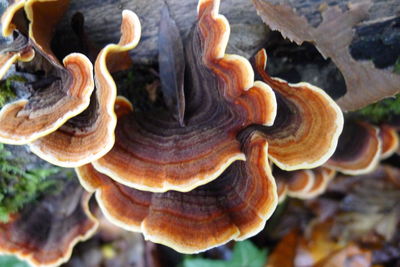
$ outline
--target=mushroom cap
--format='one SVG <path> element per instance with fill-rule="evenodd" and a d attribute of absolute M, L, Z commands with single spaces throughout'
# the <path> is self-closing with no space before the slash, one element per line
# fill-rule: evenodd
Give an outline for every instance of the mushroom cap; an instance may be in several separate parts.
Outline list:
<path fill-rule="evenodd" d="M 27 38 L 22 35 L 24 34 L 18 33 L 18 37 L 4 50 L 0 54 L 0 79 L 2 79 L 11 66 L 18 61 L 25 62 L 31 61 L 34 57 L 35 53 L 31 46 L 28 42 Z M 26 31 L 27 26 L 28 22 L 26 20 L 24 16 L 24 12 L 25 0 L 17 0 L 9 6 L 4 12 L 1 18 L 2 35 L 6 37 L 10 35 L 17 29 L 22 32 Z"/>
<path fill-rule="evenodd" d="M 146 112 L 134 112 L 119 118 L 115 132 L 116 138 L 115 145 L 108 154 L 92 163 L 97 170 L 118 182 L 137 189 L 155 192 L 164 192 L 169 190 L 188 191 L 214 180 L 236 160 L 246 160 L 236 136 L 245 126 L 256 123 L 271 125 L 276 115 L 276 103 L 274 93 L 264 82 L 254 82 L 254 73 L 249 62 L 245 59 L 236 55 L 225 54 L 229 33 L 229 25 L 224 16 L 218 14 L 219 0 L 208 1 L 199 1 L 198 10 L 198 22 L 184 45 L 187 75 L 185 86 L 186 103 L 184 126 L 166 111 L 156 109 Z"/>
<path fill-rule="evenodd" d="M 110 44 L 101 50 L 95 62 L 95 80 L 96 84 L 95 93 L 92 98 L 89 106 L 84 112 L 69 120 L 61 127 L 56 131 L 45 136 L 37 140 L 30 144 L 30 148 L 34 153 L 47 161 L 59 166 L 68 167 L 75 167 L 87 164 L 105 155 L 112 148 L 115 139 L 114 132 L 116 125 L 116 116 L 114 112 L 114 107 L 117 89 L 114 81 L 110 73 L 110 68 L 115 69 L 120 61 L 125 62 L 126 52 L 134 48 L 140 40 L 140 23 L 136 14 L 128 10 L 122 11 L 121 38 L 118 44 Z"/>
<path fill-rule="evenodd" d="M 60 193 L 47 196 L 40 200 L 26 207 L 19 213 L 13 215 L 8 223 L 0 223 L 0 252 L 14 254 L 35 266 L 57 266 L 66 261 L 70 258 L 73 248 L 77 242 L 90 238 L 94 233 L 98 227 L 98 223 L 89 210 L 88 204 L 90 195 L 85 192 L 77 182 L 67 182 Z"/>
<path fill-rule="evenodd" d="M 335 171 L 329 168 L 325 167 L 319 167 L 317 168 L 312 170 L 314 174 L 314 182 L 312 186 L 308 192 L 301 198 L 304 199 L 309 199 L 314 198 L 320 195 L 325 192 L 329 183 L 334 177 L 337 173 Z"/>
<path fill-rule="evenodd" d="M 21 25 L 14 23 L 14 17 L 19 14 L 23 7 L 29 21 L 29 37 L 29 43 L 14 56 L 10 57 L 1 68 L 3 72 L 11 63 L 17 60 L 28 60 L 33 58 L 33 51 L 29 51 L 31 43 L 36 52 L 35 58 L 42 56 L 51 68 L 46 71 L 46 76 L 38 80 L 36 84 L 37 87 L 29 98 L 15 101 L 4 106 L 0 112 L 0 142 L 11 144 L 27 144 L 56 130 L 70 118 L 75 116 L 88 107 L 94 86 L 92 65 L 85 55 L 73 53 L 65 57 L 62 65 L 50 49 L 50 42 L 52 38 L 54 27 L 67 7 L 68 1 L 40 0 L 28 0 L 23 3 L 19 1 L 9 7 L 7 14 L 3 19 L 8 25 L 3 26 L 3 32 L 8 34 L 10 29 L 19 30 L 23 33 L 26 29 L 20 29 Z"/>
<path fill-rule="evenodd" d="M 76 169 L 82 185 L 90 192 L 94 192 L 101 209 L 107 218 L 115 224 L 127 230 L 134 231 L 141 231 L 147 240 L 166 245 L 182 253 L 196 253 L 225 243 L 233 239 L 242 240 L 254 235 L 264 228 L 265 223 L 276 207 L 278 200 L 275 183 L 270 170 L 267 157 L 267 142 L 257 134 L 247 138 L 244 149 L 247 161 L 236 161 L 218 178 L 189 192 L 170 191 L 162 193 L 156 193 L 141 191 L 119 184 L 105 175 L 98 172 L 89 164 Z"/>
<path fill-rule="evenodd" d="M 287 182 L 281 179 L 276 179 L 276 177 L 274 176 L 277 188 L 278 202 L 278 203 L 282 203 L 286 198 L 288 193 L 288 187 Z"/>
<path fill-rule="evenodd" d="M 282 170 L 275 166 L 273 170 L 273 175 L 275 179 L 281 183 L 286 184 L 287 190 L 287 195 L 291 197 L 300 197 L 307 193 L 312 187 L 315 179 L 314 174 L 311 170 L 306 170 L 286 171 Z"/>
<path fill-rule="evenodd" d="M 367 173 L 373 170 L 378 165 L 382 147 L 378 129 L 366 122 L 356 121 L 348 121 L 345 125 L 342 135 L 340 136 L 338 146 L 335 152 L 325 165 L 328 167 L 349 175 L 357 175 Z"/>
<path fill-rule="evenodd" d="M 25 5 L 26 0 L 16 0 L 11 4 L 10 4 L 6 10 L 4 12 L 1 17 L 2 33 L 3 36 L 10 36 L 13 32 L 15 30 L 18 28 L 19 21 L 15 18 L 20 15 L 16 13 L 22 13 Z"/>
<path fill-rule="evenodd" d="M 318 167 L 327 161 L 334 152 L 336 148 L 338 140 L 343 128 L 343 115 L 337 104 L 321 89 L 310 84 L 303 82 L 295 84 L 291 84 L 279 78 L 273 78 L 269 76 L 265 69 L 267 61 L 267 56 L 265 50 L 263 49 L 256 54 L 253 64 L 256 73 L 256 77 L 259 77 L 273 89 L 276 95 L 278 106 L 277 116 L 274 123 L 271 127 L 257 127 L 263 133 L 268 141 L 270 158 L 280 169 L 287 170 L 306 169 Z"/>
<path fill-rule="evenodd" d="M 385 159 L 391 156 L 399 147 L 399 137 L 395 128 L 389 125 L 385 124 L 379 127 L 380 131 L 379 132 L 379 138 L 380 136 L 382 146 L 381 159 Z"/>
<path fill-rule="evenodd" d="M 310 199 L 315 197 L 325 192 L 329 182 L 336 175 L 336 171 L 326 167 L 322 166 L 314 169 L 308 170 L 285 171 L 280 169 L 277 167 L 274 168 L 273 175 L 276 180 L 278 191 L 278 195 L 281 202 L 286 195 L 291 197 L 303 199 Z"/>
<path fill-rule="evenodd" d="M 51 43 L 56 25 L 57 25 L 63 16 L 67 9 L 69 4 L 69 0 L 27 0 L 25 4 L 25 13 L 29 21 L 29 36 L 30 40 L 34 43 L 35 49 L 40 50 L 40 53 L 47 57 L 54 64 L 60 64 L 57 58 L 54 54 L 51 48 Z"/>
<path fill-rule="evenodd" d="M 23 49 L 23 50 L 19 51 L 15 51 L 7 52 L 3 54 L 0 54 L 0 79 L 2 79 L 7 72 L 13 64 L 14 64 L 18 61 L 24 62 L 28 62 L 32 60 L 34 57 L 35 53 L 33 49 L 29 46 L 28 46 Z"/>
<path fill-rule="evenodd" d="M 94 85 L 92 74 L 92 66 L 89 60 L 82 54 L 73 53 L 64 58 L 63 62 L 65 67 L 66 72 L 68 72 L 67 84 L 68 92 L 63 92 L 53 87 L 62 86 L 57 81 L 45 91 L 36 94 L 28 99 L 22 99 L 7 104 L 0 110 L 0 142 L 10 144 L 18 144 L 20 145 L 29 143 L 56 130 L 70 118 L 75 116 L 83 111 L 89 104 Z"/>

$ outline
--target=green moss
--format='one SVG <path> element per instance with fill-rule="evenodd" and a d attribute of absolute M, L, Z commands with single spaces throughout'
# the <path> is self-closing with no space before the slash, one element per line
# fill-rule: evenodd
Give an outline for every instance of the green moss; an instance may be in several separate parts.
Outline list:
<path fill-rule="evenodd" d="M 396 96 L 389 98 L 383 100 L 365 107 L 356 112 L 357 115 L 361 115 L 365 119 L 378 124 L 383 122 L 389 120 L 391 116 L 396 115 L 400 115 L 400 94 L 396 95 Z M 400 74 L 400 56 L 394 65 L 393 73 Z"/>
<path fill-rule="evenodd" d="M 378 124 L 385 121 L 389 120 L 391 116 L 396 115 L 400 115 L 400 94 L 399 94 L 394 97 L 390 98 L 389 98 L 367 106 L 358 111 L 357 113 L 362 116 L 366 119 L 374 123 Z"/>
<path fill-rule="evenodd" d="M 18 211 L 25 205 L 34 201 L 43 193 L 50 190 L 57 192 L 57 188 L 59 184 L 56 179 L 48 179 L 48 177 L 60 171 L 60 168 L 45 168 L 25 169 L 26 162 L 21 159 L 14 157 L 11 152 L 7 150 L 3 144 L 0 144 L 0 222 L 7 222 L 9 218 L 9 215 Z"/>
<path fill-rule="evenodd" d="M 153 69 L 150 67 L 135 66 L 128 70 L 113 74 L 113 76 L 118 86 L 118 94 L 127 97 L 131 101 L 136 111 L 147 111 L 152 110 L 155 108 L 163 107 L 162 96 L 158 89 L 159 79 L 154 72 L 150 71 Z"/>
<path fill-rule="evenodd" d="M 16 95 L 12 86 L 12 82 L 26 82 L 26 79 L 22 77 L 17 75 L 14 75 L 9 77 L 0 83 L 0 108 L 2 107 L 8 102 L 16 97 Z"/>

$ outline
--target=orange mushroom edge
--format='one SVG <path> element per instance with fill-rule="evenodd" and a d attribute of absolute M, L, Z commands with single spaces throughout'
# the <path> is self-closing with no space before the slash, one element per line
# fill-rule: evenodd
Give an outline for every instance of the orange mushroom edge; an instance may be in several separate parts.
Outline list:
<path fill-rule="evenodd" d="M 315 178 L 314 174 L 312 170 L 306 170 L 286 171 L 282 170 L 275 166 L 273 170 L 273 175 L 277 182 L 278 183 L 286 184 L 287 190 L 287 195 L 291 197 L 295 197 L 300 198 L 304 195 L 310 190 L 314 183 Z"/>
<path fill-rule="evenodd" d="M 284 180 L 280 179 L 276 179 L 276 177 L 274 176 L 277 188 L 278 202 L 278 203 L 282 203 L 286 198 L 288 193 L 288 186 L 286 182 Z"/>
<path fill-rule="evenodd" d="M 37 60 L 43 60 L 46 66 L 45 75 L 37 77 L 36 81 L 30 83 L 32 93 L 25 99 L 21 99 L 7 104 L 0 110 L 0 142 L 10 144 L 16 144 L 20 145 L 29 143 L 56 130 L 70 118 L 80 113 L 88 107 L 94 86 L 93 75 L 93 66 L 87 57 L 78 53 L 73 53 L 66 56 L 61 64 L 50 49 L 50 43 L 53 37 L 54 28 L 63 14 L 68 1 L 47 1 L 29 0 L 24 2 L 18 1 L 10 6 L 3 19 L 10 24 L 3 26 L 3 33 L 9 34 L 12 28 L 19 35 L 24 37 L 27 43 L 32 45 L 35 53 L 28 52 L 33 63 Z M 17 19 L 23 10 L 27 18 L 22 22 Z M 55 12 L 42 12 L 48 8 Z M 7 65 L 11 60 L 6 60 Z M 29 25 L 29 32 L 26 30 Z"/>
<path fill-rule="evenodd" d="M 76 243 L 90 238 L 98 228 L 98 222 L 90 212 L 88 206 L 90 195 L 82 189 L 78 182 L 74 181 L 70 181 L 65 184 L 60 192 L 56 194 L 50 194 L 27 206 L 21 211 L 11 216 L 10 221 L 6 223 L 0 223 L 0 252 L 8 254 L 11 253 L 35 266 L 58 266 L 68 260 Z"/>
<path fill-rule="evenodd" d="M 384 124 L 379 127 L 380 131 L 379 132 L 379 136 L 381 140 L 382 148 L 381 155 L 381 159 L 385 159 L 390 157 L 392 155 L 398 150 L 399 146 L 399 137 L 396 129 L 387 124 Z"/>
<path fill-rule="evenodd" d="M 35 53 L 28 41 L 22 34 L 18 33 L 16 38 L 14 39 L 12 43 L 8 44 L 7 48 L 2 50 L 0 53 L 0 79 L 4 77 L 4 76 L 12 65 L 18 61 L 25 62 L 31 61 L 33 58 Z M 2 31 L 2 35 L 6 37 L 10 36 L 17 27 L 20 27 L 22 32 L 26 31 L 26 23 L 25 19 L 23 15 L 23 9 L 25 4 L 25 0 L 18 0 L 9 6 L 4 12 L 1 18 Z"/>
<path fill-rule="evenodd" d="M 2 35 L 5 36 L 10 36 L 13 32 L 18 27 L 21 22 L 21 18 L 23 13 L 23 9 L 25 5 L 26 0 L 15 0 L 14 2 L 10 4 L 4 12 L 1 17 L 2 31 Z"/>
<path fill-rule="evenodd" d="M 330 181 L 335 177 L 336 173 L 337 172 L 329 168 L 325 167 L 322 166 L 312 170 L 314 174 L 315 179 L 313 185 L 303 197 L 303 199 L 309 199 L 314 198 L 324 193 L 326 190 L 328 186 Z"/>
<path fill-rule="evenodd" d="M 100 51 L 95 62 L 95 80 L 96 84 L 94 93 L 89 106 L 85 111 L 75 117 L 70 119 L 62 126 L 58 130 L 35 141 L 29 145 L 31 149 L 34 153 L 47 161 L 59 166 L 68 167 L 75 167 L 87 164 L 103 156 L 113 147 L 115 138 L 114 133 L 117 122 L 114 107 L 117 91 L 116 85 L 110 73 L 110 69 L 115 70 L 120 62 L 124 63 L 127 52 L 135 47 L 139 41 L 141 33 L 141 28 L 139 20 L 136 14 L 128 10 L 122 11 L 121 36 L 120 40 L 118 44 L 109 44 Z"/>
<path fill-rule="evenodd" d="M 177 116 L 168 111 L 155 108 L 149 111 L 134 111 L 119 118 L 115 132 L 115 145 L 106 155 L 92 163 L 95 168 L 119 183 L 144 191 L 161 192 L 172 190 L 187 192 L 199 186 L 209 183 L 221 175 L 233 162 L 246 160 L 240 144 L 236 137 L 240 131 L 252 124 L 272 125 L 276 114 L 276 102 L 274 93 L 268 85 L 260 81 L 254 82 L 254 73 L 248 60 L 239 56 L 225 54 L 230 30 L 229 25 L 224 16 L 218 14 L 219 0 L 199 1 L 198 8 L 198 21 L 191 33 L 183 44 L 182 58 L 175 60 L 184 60 L 186 66 L 184 87 L 186 103 L 182 121 L 177 120 Z M 167 71 L 173 70 L 160 69 L 160 73 Z M 164 46 L 175 45 L 167 42 Z M 173 49 L 162 49 L 167 52 Z"/>
<path fill-rule="evenodd" d="M 279 202 L 282 202 L 286 196 L 302 199 L 309 199 L 317 197 L 325 192 L 329 183 L 336 175 L 336 171 L 327 167 L 323 166 L 313 169 L 307 169 L 292 171 L 286 171 L 282 170 L 275 166 L 274 165 L 273 171 L 273 175 L 276 180 L 279 199 Z"/>
<path fill-rule="evenodd" d="M 269 157 L 279 168 L 290 171 L 300 169 L 308 169 L 318 167 L 327 161 L 335 151 L 339 137 L 343 128 L 344 121 L 342 112 L 334 100 L 330 97 L 320 88 L 304 82 L 293 84 L 288 83 L 282 79 L 270 77 L 266 71 L 267 56 L 265 50 L 263 49 L 257 53 L 253 59 L 253 67 L 256 73 L 256 77 L 267 83 L 272 88 L 276 95 L 278 106 L 277 116 L 274 123 L 271 127 L 258 127 L 258 130 L 264 134 L 269 144 Z"/>
<path fill-rule="evenodd" d="M 196 188 L 189 192 L 170 191 L 161 193 L 156 193 L 137 190 L 116 182 L 107 176 L 96 171 L 91 164 L 76 168 L 77 173 L 82 185 L 90 192 L 94 192 L 98 203 L 105 216 L 113 223 L 127 230 L 143 232 L 144 238 L 153 242 L 163 244 L 183 253 L 197 253 L 220 245 L 232 240 L 242 240 L 254 235 L 263 229 L 267 220 L 275 210 L 278 200 L 276 185 L 268 163 L 267 153 L 268 145 L 265 139 L 256 133 L 247 137 L 243 143 L 247 161 L 237 161 L 232 164 L 214 181 Z"/>
<path fill-rule="evenodd" d="M 325 165 L 325 166 L 349 175 L 358 175 L 370 172 L 378 165 L 382 149 L 381 141 L 378 128 L 366 122 L 358 121 L 347 121 L 342 134 L 339 140 L 338 146 L 335 152 Z"/>

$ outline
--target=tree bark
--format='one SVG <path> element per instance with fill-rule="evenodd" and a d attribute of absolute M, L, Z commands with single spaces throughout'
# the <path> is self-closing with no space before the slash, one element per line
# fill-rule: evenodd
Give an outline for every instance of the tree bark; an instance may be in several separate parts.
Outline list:
<path fill-rule="evenodd" d="M 152 63 L 156 61 L 157 51 L 157 39 L 161 10 L 166 4 L 169 6 L 172 16 L 176 21 L 183 37 L 187 35 L 196 19 L 197 0 L 96 0 L 85 1 L 81 0 L 71 0 L 71 5 L 66 17 L 63 21 L 62 28 L 64 33 L 68 33 L 68 23 L 75 12 L 82 12 L 85 18 L 85 28 L 90 38 L 101 47 L 111 42 L 117 42 L 119 38 L 119 26 L 121 18 L 121 10 L 126 9 L 133 10 L 139 16 L 142 26 L 142 36 L 140 44 L 131 54 L 136 61 L 142 63 Z M 366 19 L 354 27 L 356 33 L 350 47 L 352 56 L 356 59 L 371 59 L 378 68 L 383 68 L 393 65 L 395 61 L 400 55 L 400 0 L 373 0 Z M 257 16 L 256 11 L 250 0 L 221 0 L 220 13 L 225 15 L 231 24 L 231 36 L 227 52 L 239 54 L 249 57 L 266 42 L 268 31 L 261 19 Z M 288 4 L 300 15 L 305 17 L 312 26 L 317 27 L 322 21 L 322 11 L 329 6 L 338 6 L 345 12 L 349 3 L 356 3 L 360 0 L 353 1 L 347 0 L 340 1 L 332 0 L 325 1 L 305 0 L 269 0 L 274 4 Z"/>
<path fill-rule="evenodd" d="M 60 27 L 60 32 L 64 36 L 64 40 L 67 44 L 73 34 L 69 26 L 72 17 L 76 12 L 80 12 L 84 15 L 85 21 L 85 30 L 91 40 L 100 48 L 109 43 L 117 43 L 121 34 L 119 30 L 122 10 L 129 9 L 135 12 L 138 16 L 141 22 L 142 30 L 142 35 L 140 43 L 130 54 L 136 63 L 152 63 L 156 62 L 157 56 L 157 48 L 158 32 L 160 21 L 161 10 L 167 4 L 170 10 L 172 18 L 175 19 L 181 33 L 182 37 L 186 36 L 195 22 L 197 17 L 197 0 L 150 0 L 92 0 L 88 1 L 80 0 L 71 0 L 70 7 Z M 241 55 L 249 58 L 256 50 L 262 46 L 266 39 L 268 31 L 266 26 L 257 15 L 254 7 L 250 1 L 246 0 L 223 0 L 220 7 L 220 13 L 226 16 L 230 23 L 231 29 L 231 35 L 227 52 Z"/>
<path fill-rule="evenodd" d="M 354 26 L 353 30 L 355 31 L 354 37 L 350 45 L 350 52 L 355 60 L 372 60 L 377 68 L 385 68 L 393 65 L 400 56 L 400 0 L 371 0 L 371 5 L 365 18 Z M 328 0 L 324 1 L 320 0 L 267 0 L 274 5 L 289 5 L 295 12 L 295 13 L 306 18 L 309 24 L 316 28 L 321 24 L 323 19 L 322 14 L 328 7 L 338 6 L 343 12 L 348 10 L 349 5 L 353 5 L 362 2 L 367 2 L 364 0 Z"/>

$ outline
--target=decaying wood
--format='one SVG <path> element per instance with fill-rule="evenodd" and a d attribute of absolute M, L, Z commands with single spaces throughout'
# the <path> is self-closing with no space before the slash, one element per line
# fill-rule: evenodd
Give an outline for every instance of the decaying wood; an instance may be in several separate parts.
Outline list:
<path fill-rule="evenodd" d="M 171 12 L 171 16 L 176 22 L 180 30 L 182 37 L 186 36 L 192 27 L 197 17 L 197 0 L 150 0 L 92 0 L 88 1 L 80 0 L 71 0 L 71 5 L 66 17 L 61 26 L 66 43 L 73 34 L 68 24 L 71 20 L 72 16 L 77 12 L 83 13 L 85 20 L 85 30 L 91 39 L 99 46 L 103 46 L 111 42 L 117 42 L 119 38 L 119 30 L 121 18 L 121 11 L 124 9 L 129 9 L 135 12 L 139 16 L 142 27 L 142 38 L 137 48 L 133 50 L 131 54 L 136 63 L 154 63 L 157 59 L 157 51 L 158 33 L 161 14 L 161 10 L 167 3 Z M 263 23 L 261 19 L 257 16 L 256 11 L 251 2 L 247 0 L 223 0 L 220 9 L 220 13 L 226 16 L 230 23 L 231 27 L 231 34 L 228 48 L 228 52 L 238 54 L 247 57 L 249 57 L 259 49 L 265 41 L 267 34 L 267 28 Z"/>
<path fill-rule="evenodd" d="M 359 92 L 354 96 L 348 94 L 347 99 L 339 100 L 344 110 L 351 110 L 394 94 L 398 92 L 398 75 L 391 74 L 391 69 L 396 60 L 400 55 L 400 0 L 317 0 L 221 0 L 220 13 L 227 17 L 231 25 L 231 34 L 227 52 L 241 55 L 248 58 L 269 41 L 269 30 L 258 15 L 253 4 L 265 3 L 271 6 L 285 6 L 288 11 L 292 11 L 298 16 L 299 20 L 289 27 L 297 34 L 306 30 L 315 31 L 310 38 L 295 38 L 275 25 L 269 23 L 269 27 L 280 30 L 287 37 L 297 42 L 310 41 L 315 44 L 321 53 L 326 57 L 337 58 L 345 56 L 349 58 L 345 63 L 333 60 L 336 65 L 345 77 L 348 89 L 352 87 L 357 88 L 373 84 L 373 81 L 381 81 L 382 76 L 389 81 L 394 79 L 394 83 L 380 82 L 377 88 L 383 88 L 383 92 L 377 95 L 362 92 L 364 99 L 357 106 Z M 170 8 L 172 17 L 176 22 L 183 38 L 187 35 L 196 19 L 197 0 L 89 0 L 71 0 L 71 6 L 59 29 L 64 44 L 72 45 L 75 37 L 69 24 L 73 15 L 77 12 L 83 13 L 85 20 L 85 30 L 94 44 L 100 48 L 111 42 L 118 42 L 122 9 L 130 9 L 137 13 L 141 21 L 142 27 L 142 38 L 137 48 L 131 51 L 131 55 L 136 64 L 151 64 L 157 62 L 158 48 L 158 35 L 161 11 L 167 4 Z M 347 36 L 346 43 L 333 41 L 338 32 L 329 25 L 323 22 L 323 16 L 338 16 L 365 5 L 362 13 L 354 13 L 355 17 L 349 20 L 347 26 L 342 23 L 341 27 L 352 34 Z M 338 52 L 330 53 L 323 49 L 315 39 L 316 31 L 325 36 L 325 42 L 336 47 L 340 45 L 346 48 L 341 50 L 342 54 L 338 56 Z M 345 73 L 355 69 L 348 65 L 348 61 L 355 62 L 360 66 L 358 75 L 351 77 Z M 318 85 L 333 91 L 329 86 L 323 86 L 332 78 L 321 73 L 318 79 L 324 81 Z M 307 79 L 311 74 L 305 69 L 300 73 L 303 80 L 314 82 L 313 79 Z M 360 76 L 365 77 L 374 76 L 360 86 L 358 84 Z M 379 72 L 371 76 L 370 70 Z M 281 14 L 275 17 L 283 19 Z M 311 36 L 309 32 L 303 36 Z M 273 66 L 269 64 L 271 73 Z M 320 72 L 324 72 L 318 65 Z"/>

